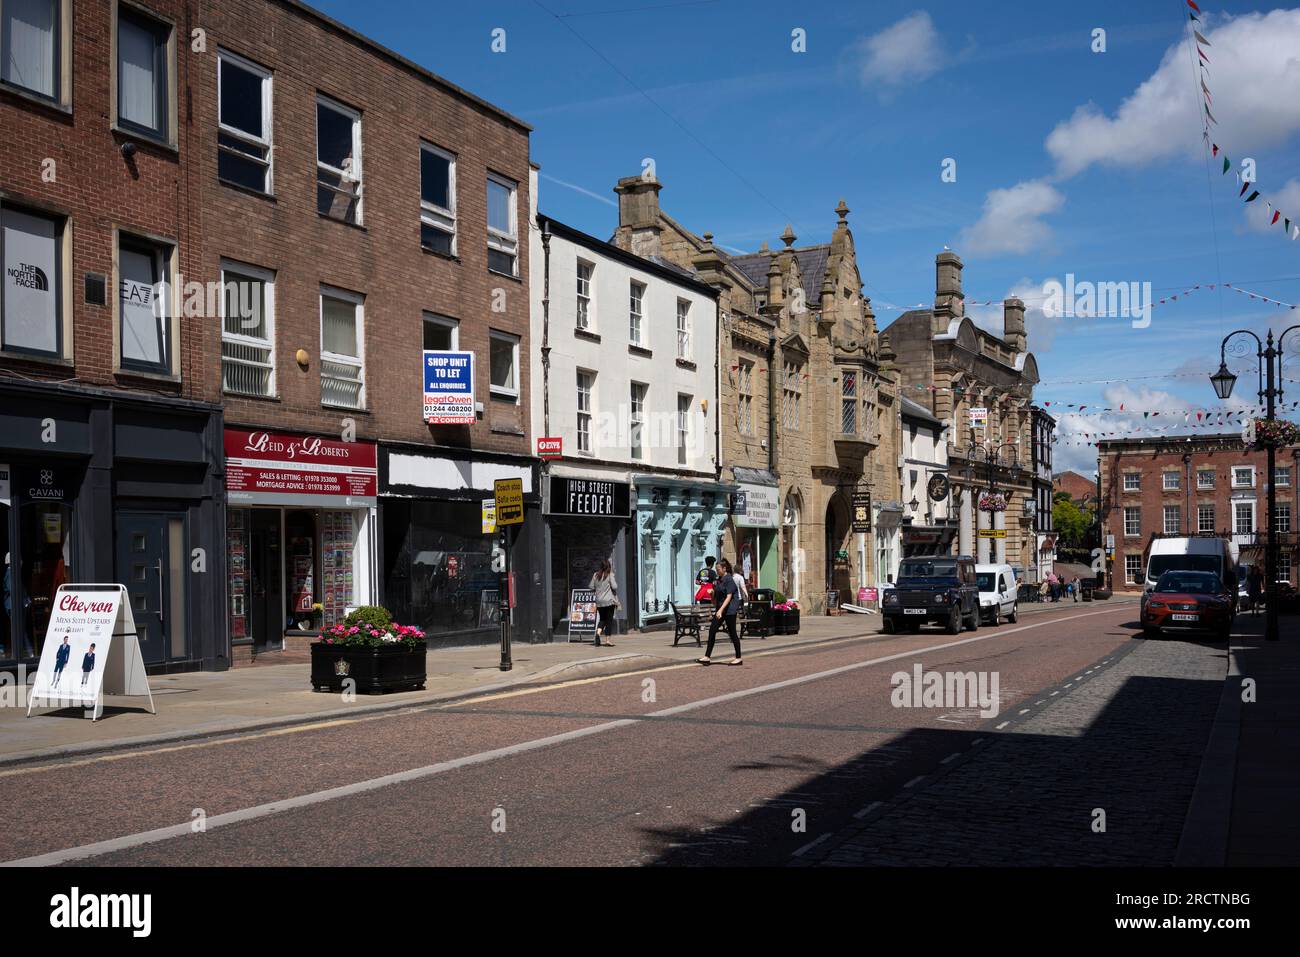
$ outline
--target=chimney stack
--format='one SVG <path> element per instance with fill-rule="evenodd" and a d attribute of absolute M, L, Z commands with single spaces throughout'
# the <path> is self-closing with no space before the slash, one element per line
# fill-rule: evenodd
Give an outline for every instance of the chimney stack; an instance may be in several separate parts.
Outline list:
<path fill-rule="evenodd" d="M 614 190 L 619 199 L 619 245 L 637 255 L 645 257 L 659 256 L 661 252 L 660 239 L 661 226 L 660 222 L 659 193 L 662 186 L 654 176 L 637 176 L 620 178 Z"/>
<path fill-rule="evenodd" d="M 964 295 L 962 291 L 961 274 L 963 267 L 960 257 L 950 250 L 946 249 L 936 256 L 936 295 L 934 309 L 934 333 L 946 333 L 950 320 L 964 316 Z"/>
<path fill-rule="evenodd" d="M 1004 325 L 1003 340 L 1012 351 L 1017 354 L 1025 352 L 1027 348 L 1027 341 L 1025 321 L 1025 306 L 1022 300 L 1015 298 L 1004 299 Z"/>

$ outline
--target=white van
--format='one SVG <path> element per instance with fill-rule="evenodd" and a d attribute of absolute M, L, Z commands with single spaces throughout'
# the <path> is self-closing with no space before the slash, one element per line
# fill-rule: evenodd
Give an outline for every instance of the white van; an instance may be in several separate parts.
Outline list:
<path fill-rule="evenodd" d="M 1150 544 L 1145 575 L 1144 591 L 1149 594 L 1162 574 L 1168 571 L 1208 571 L 1217 574 L 1229 595 L 1236 595 L 1238 590 L 1236 549 L 1222 537 L 1209 535 L 1155 537 Z"/>
<path fill-rule="evenodd" d="M 1005 616 L 1009 623 L 1017 622 L 1017 609 L 1018 583 L 1013 568 L 1008 565 L 977 564 L 975 570 L 980 596 L 980 608 L 981 618 L 984 623 L 997 625 L 1001 617 Z"/>

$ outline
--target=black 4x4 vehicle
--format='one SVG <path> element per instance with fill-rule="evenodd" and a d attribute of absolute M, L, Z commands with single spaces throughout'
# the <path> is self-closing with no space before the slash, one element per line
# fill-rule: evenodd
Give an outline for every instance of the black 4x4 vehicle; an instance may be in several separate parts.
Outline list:
<path fill-rule="evenodd" d="M 949 634 L 958 634 L 964 626 L 974 631 L 979 628 L 980 602 L 974 558 L 967 556 L 930 556 L 904 559 L 900 566 L 899 577 L 895 587 L 885 591 L 882 602 L 883 629 L 887 634 L 905 630 L 918 631 L 923 623 L 944 624 Z"/>

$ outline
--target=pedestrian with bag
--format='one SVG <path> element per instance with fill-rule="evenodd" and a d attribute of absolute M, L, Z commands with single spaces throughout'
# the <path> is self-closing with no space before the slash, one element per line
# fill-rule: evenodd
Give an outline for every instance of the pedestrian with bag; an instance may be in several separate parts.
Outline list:
<path fill-rule="evenodd" d="M 605 647 L 614 647 L 608 639 L 615 612 L 622 605 L 617 596 L 617 584 L 609 559 L 602 559 L 600 569 L 593 575 L 588 588 L 595 592 L 598 620 L 595 641 L 597 647 L 602 646 L 602 636 L 606 639 L 603 643 Z"/>
<path fill-rule="evenodd" d="M 719 578 L 715 588 L 715 598 L 716 606 L 711 621 L 705 655 L 696 661 L 705 666 L 712 664 L 711 658 L 719 629 L 725 627 L 735 652 L 735 657 L 727 664 L 733 666 L 743 665 L 741 647 L 736 627 L 736 619 L 740 603 L 740 590 L 730 564 L 726 559 L 720 559 L 717 563 L 719 567 Z"/>

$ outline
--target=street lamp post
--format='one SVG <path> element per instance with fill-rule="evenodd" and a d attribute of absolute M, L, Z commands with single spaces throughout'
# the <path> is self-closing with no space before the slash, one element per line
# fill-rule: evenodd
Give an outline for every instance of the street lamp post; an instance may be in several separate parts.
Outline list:
<path fill-rule="evenodd" d="M 1224 401 L 1230 397 L 1237 378 L 1226 366 L 1226 347 L 1230 339 L 1242 333 L 1251 336 L 1257 344 L 1258 397 L 1266 402 L 1266 421 L 1275 422 L 1275 402 L 1282 398 L 1281 376 L 1282 344 L 1286 335 L 1296 329 L 1300 329 L 1300 325 L 1294 325 L 1282 331 L 1275 342 L 1272 330 L 1268 330 L 1266 342 L 1261 342 L 1259 336 L 1250 330 L 1240 329 L 1230 333 L 1221 342 L 1221 368 L 1209 378 L 1217 396 Z M 1276 591 L 1275 444 L 1271 437 L 1266 441 L 1267 469 L 1267 498 L 1265 559 L 1266 591 L 1266 609 L 1265 636 L 1268 641 L 1279 641 Z"/>
<path fill-rule="evenodd" d="M 973 465 L 980 463 L 984 464 L 986 471 L 986 479 L 990 496 L 994 495 L 997 485 L 996 466 L 1000 464 L 1002 449 L 1010 448 L 1013 454 L 1009 468 L 1011 480 L 1015 483 L 1020 467 L 1018 461 L 1019 447 L 1013 443 L 1005 443 L 996 446 L 988 444 L 976 443 L 973 429 L 971 429 L 969 462 Z M 990 556 L 992 564 L 999 564 L 997 538 L 993 536 L 991 540 Z M 994 513 L 990 513 L 990 523 L 994 525 Z M 978 513 L 978 500 L 976 500 L 976 510 Z"/>

